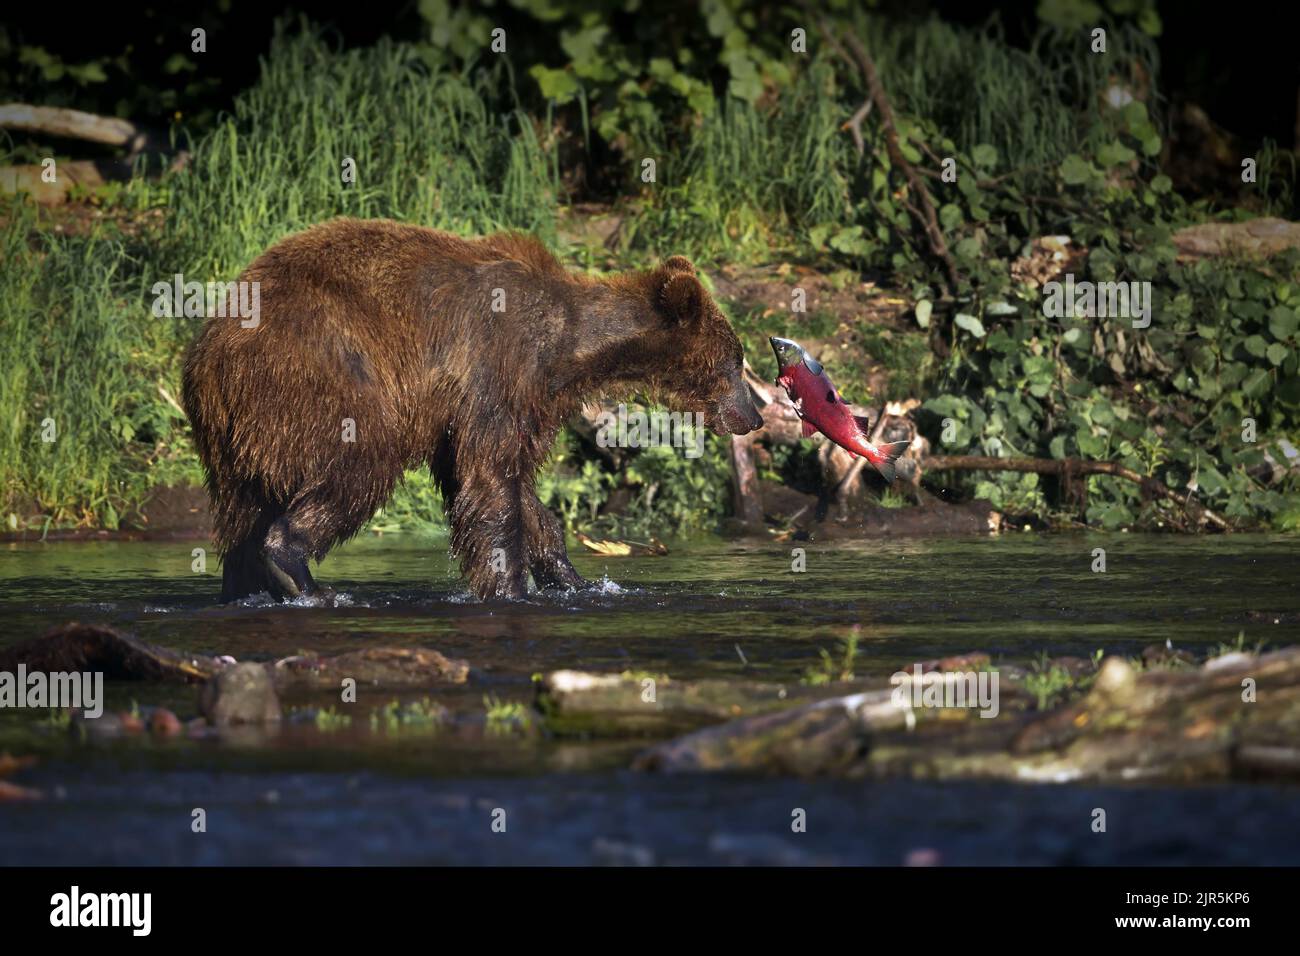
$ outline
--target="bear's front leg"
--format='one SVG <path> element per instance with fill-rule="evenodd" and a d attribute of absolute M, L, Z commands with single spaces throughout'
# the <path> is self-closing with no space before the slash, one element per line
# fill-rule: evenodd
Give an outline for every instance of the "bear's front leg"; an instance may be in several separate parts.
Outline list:
<path fill-rule="evenodd" d="M 529 564 L 534 580 L 539 588 L 576 589 L 584 586 L 588 583 L 576 571 L 568 559 L 562 527 L 554 514 L 541 503 L 533 489 L 529 488 L 524 497 L 525 523 Z"/>
<path fill-rule="evenodd" d="M 519 480 L 497 476 L 492 469 L 480 467 L 467 473 L 458 473 L 454 498 L 448 505 L 452 550 L 459 560 L 463 574 L 478 597 L 483 600 L 520 600 L 527 596 L 527 548 L 522 489 Z"/>

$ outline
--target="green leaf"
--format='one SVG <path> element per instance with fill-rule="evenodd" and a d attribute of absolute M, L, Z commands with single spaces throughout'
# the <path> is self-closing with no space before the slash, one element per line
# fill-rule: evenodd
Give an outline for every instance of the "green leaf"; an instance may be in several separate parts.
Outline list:
<path fill-rule="evenodd" d="M 1097 157 L 1102 166 L 1109 167 L 1129 162 L 1136 158 L 1136 154 L 1133 150 L 1119 142 L 1110 142 L 1105 144 L 1098 150 Z"/>
<path fill-rule="evenodd" d="M 1115 530 L 1133 522 L 1133 516 L 1127 507 L 1119 503 L 1113 503 L 1100 514 L 1100 521 L 1105 530 Z"/>
<path fill-rule="evenodd" d="M 975 316 L 964 313 L 959 313 L 954 318 L 954 323 L 960 328 L 964 329 L 976 338 L 982 338 L 985 334 L 985 330 L 979 319 Z"/>
<path fill-rule="evenodd" d="M 1106 438 L 1093 435 L 1089 429 L 1079 429 L 1075 435 L 1075 441 L 1082 455 L 1088 458 L 1100 458 L 1106 453 Z"/>
<path fill-rule="evenodd" d="M 1257 357 L 1262 357 L 1265 355 L 1267 346 L 1266 340 L 1260 335 L 1251 335 L 1242 342 L 1243 346 L 1250 355 Z"/>
<path fill-rule="evenodd" d="M 1223 475 L 1212 466 L 1202 465 L 1197 474 L 1198 489 L 1207 496 L 1214 496 L 1223 490 L 1226 484 L 1226 480 Z"/>
<path fill-rule="evenodd" d="M 1242 385 L 1242 391 L 1249 397 L 1255 399 L 1261 398 L 1268 393 L 1271 383 L 1271 379 L 1268 371 L 1264 369 L 1256 369 L 1248 375 Z"/>
<path fill-rule="evenodd" d="M 579 90 L 579 85 L 573 75 L 565 70 L 550 68 L 540 64 L 536 64 L 530 69 L 529 73 L 537 82 L 544 97 L 551 99 L 562 105 L 572 100 Z"/>
<path fill-rule="evenodd" d="M 1069 154 L 1060 165 L 1060 173 L 1066 185 L 1082 185 L 1091 181 L 1095 173 L 1095 168 L 1078 154 Z"/>
<path fill-rule="evenodd" d="M 929 328 L 930 320 L 933 308 L 933 304 L 930 300 L 922 299 L 916 303 L 915 309 L 915 313 L 918 326 L 924 329 Z"/>
<path fill-rule="evenodd" d="M 1269 361 L 1275 366 L 1280 365 L 1286 358 L 1289 353 L 1287 347 L 1279 343 L 1272 343 L 1267 347 L 1266 354 Z"/>
<path fill-rule="evenodd" d="M 1276 340 L 1286 340 L 1294 335 L 1300 323 L 1294 311 L 1286 306 L 1278 305 L 1269 311 L 1269 331 Z"/>
<path fill-rule="evenodd" d="M 997 150 L 992 146 L 988 144 L 979 144 L 972 150 L 972 157 L 977 166 L 987 169 L 991 169 L 996 165 L 998 157 Z"/>
<path fill-rule="evenodd" d="M 1171 178 L 1164 174 L 1159 174 L 1152 179 L 1149 185 L 1152 191 L 1158 194 L 1164 194 L 1170 192 L 1173 184 Z"/>

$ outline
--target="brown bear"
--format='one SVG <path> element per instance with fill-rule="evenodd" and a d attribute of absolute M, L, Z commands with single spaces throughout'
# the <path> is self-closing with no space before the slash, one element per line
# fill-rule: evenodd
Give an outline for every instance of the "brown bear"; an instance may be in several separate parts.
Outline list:
<path fill-rule="evenodd" d="M 561 527 L 534 492 L 534 477 L 558 430 L 585 400 L 599 393 L 640 390 L 701 414 L 715 433 L 747 433 L 763 424 L 742 377 L 742 345 L 685 258 L 674 255 L 657 268 L 600 279 L 567 272 L 540 241 L 511 232 L 473 240 L 399 222 L 335 219 L 284 239 L 257 258 L 239 278 L 257 313 L 209 318 L 185 359 L 183 401 L 206 472 L 217 540 L 223 555 L 223 602 L 264 591 L 281 600 L 317 590 L 307 564 L 356 533 L 388 498 L 405 470 L 426 462 L 441 490 L 451 527 L 451 546 L 473 590 L 482 598 L 523 598 L 529 572 L 540 589 L 584 584 L 568 560 Z"/>

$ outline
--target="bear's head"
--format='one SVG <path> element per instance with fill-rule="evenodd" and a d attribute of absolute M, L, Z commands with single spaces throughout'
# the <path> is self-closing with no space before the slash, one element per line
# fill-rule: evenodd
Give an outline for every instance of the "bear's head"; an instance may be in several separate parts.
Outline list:
<path fill-rule="evenodd" d="M 655 386 L 688 410 L 701 413 L 708 428 L 719 435 L 744 434 L 761 427 L 763 422 L 743 376 L 743 350 L 737 335 L 701 283 L 691 262 L 682 256 L 672 256 L 659 268 L 647 274 L 654 316 L 646 335 L 647 350 L 655 364 Z"/>

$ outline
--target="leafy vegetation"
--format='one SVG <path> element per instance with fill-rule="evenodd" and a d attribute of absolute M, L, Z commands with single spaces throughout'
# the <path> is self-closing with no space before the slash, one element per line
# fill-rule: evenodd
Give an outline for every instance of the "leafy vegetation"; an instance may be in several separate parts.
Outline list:
<path fill-rule="evenodd" d="M 926 398 L 920 424 L 935 449 L 947 453 L 1112 459 L 1196 496 L 1238 522 L 1300 527 L 1300 479 L 1272 481 L 1263 454 L 1300 423 L 1300 257 L 1180 263 L 1170 237 L 1187 223 L 1297 213 L 1294 156 L 1264 143 L 1249 211 L 1182 199 L 1161 165 L 1166 131 L 1152 39 L 1161 27 L 1151 3 L 1042 2 L 1042 32 L 1026 50 L 1009 45 L 996 25 L 969 31 L 932 19 L 894 19 L 832 3 L 832 33 L 867 37 L 895 112 L 904 157 L 924 173 L 960 282 L 953 289 L 911 217 L 912 191 L 887 154 L 880 123 L 866 119 L 861 154 L 842 126 L 866 96 L 859 73 L 808 23 L 807 53 L 794 53 L 787 15 L 738 0 L 712 0 L 647 21 L 638 32 L 613 28 L 636 4 L 523 0 L 488 16 L 441 0 L 422 0 L 419 37 L 342 50 L 305 22 L 281 26 L 256 83 L 238 95 L 230 112 L 195 121 L 192 165 L 155 183 L 141 178 L 91 196 L 97 214 L 74 229 L 57 229 L 27 201 L 6 201 L 0 212 L 0 408 L 0 503 L 10 527 L 129 524 L 152 487 L 202 480 L 177 401 L 181 356 L 198 320 L 154 317 L 150 288 L 174 275 L 227 281 L 276 238 L 332 216 L 392 217 L 469 234 L 510 227 L 536 232 L 568 259 L 599 269 L 636 267 L 677 252 L 704 265 L 795 262 L 829 276 L 879 277 L 915 302 L 913 330 L 872 325 L 853 315 L 735 314 L 754 365 L 766 369 L 765 335 L 827 335 L 843 323 L 857 327 L 860 345 L 891 371 L 890 398 Z M 654 530 L 712 527 L 729 499 L 726 445 L 710 437 L 698 460 L 666 447 L 629 453 L 618 470 L 576 433 L 564 433 L 538 486 L 544 501 L 572 527 L 614 526 Z M 1118 317 L 1075 319 L 1049 316 L 1042 287 L 1016 271 L 1042 236 L 1068 236 L 1075 281 L 1151 283 L 1151 326 Z M 955 475 L 951 486 L 1013 511 L 1059 517 L 1075 508 L 1034 474 Z M 1129 482 L 1091 476 L 1081 518 L 1106 528 L 1167 525 L 1174 518 Z M 426 473 L 413 473 L 373 527 L 441 526 L 440 501 Z M 567 206 L 602 201 L 619 226 L 599 242 L 560 228 Z M 1079 23 L 1108 22 L 1108 54 L 1093 55 Z M 508 54 L 485 55 L 496 20 L 508 24 Z M 851 394 L 855 366 L 830 366 Z M 793 453 L 777 449 L 770 470 L 778 473 Z M 356 182 L 342 182 L 344 159 L 355 162 Z M 655 181 L 644 180 L 644 159 L 655 159 Z M 1110 106 L 1117 85 L 1129 102 Z"/>
<path fill-rule="evenodd" d="M 856 630 L 852 630 L 841 643 L 841 653 L 838 661 L 824 648 L 819 649 L 819 663 L 807 668 L 801 682 L 810 686 L 823 686 L 837 682 L 855 680 L 854 668 L 858 653 L 860 638 Z"/>

